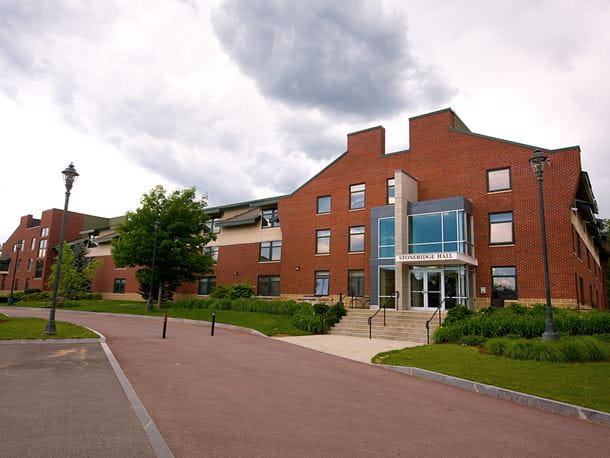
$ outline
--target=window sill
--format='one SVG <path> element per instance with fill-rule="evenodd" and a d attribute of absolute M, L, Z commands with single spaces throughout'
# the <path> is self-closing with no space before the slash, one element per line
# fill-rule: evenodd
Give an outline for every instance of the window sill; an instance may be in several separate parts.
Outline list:
<path fill-rule="evenodd" d="M 364 251 L 349 251 L 348 254 L 363 254 L 366 252 Z"/>
<path fill-rule="evenodd" d="M 332 213 L 330 212 L 326 212 L 322 213 L 316 213 L 316 216 L 329 215 Z"/>
<path fill-rule="evenodd" d="M 515 245 L 515 243 L 510 243 L 502 244 L 498 243 L 500 244 L 489 244 L 490 249 L 491 248 L 500 247 L 514 247 Z"/>
<path fill-rule="evenodd" d="M 365 207 L 361 208 L 351 209 L 348 210 L 351 212 L 361 211 L 365 210 Z"/>
<path fill-rule="evenodd" d="M 281 260 L 273 260 L 269 261 L 259 261 L 260 264 L 276 264 L 281 262 Z"/>
<path fill-rule="evenodd" d="M 487 194 L 496 194 L 512 192 L 512 187 L 511 189 L 507 189 L 494 191 L 487 191 Z"/>
<path fill-rule="evenodd" d="M 329 253 L 316 253 L 315 256 L 328 256 L 331 254 Z"/>

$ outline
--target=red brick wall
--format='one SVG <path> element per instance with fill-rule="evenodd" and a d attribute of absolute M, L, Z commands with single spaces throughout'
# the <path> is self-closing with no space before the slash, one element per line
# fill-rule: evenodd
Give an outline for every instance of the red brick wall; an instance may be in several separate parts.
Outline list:
<path fill-rule="evenodd" d="M 21 269 L 16 272 L 16 279 L 18 279 L 18 290 L 24 290 L 26 279 L 29 279 L 29 288 L 47 289 L 46 283 L 51 271 L 51 267 L 55 261 L 55 252 L 54 248 L 59 244 L 61 221 L 63 211 L 58 209 L 51 209 L 43 212 L 41 217 L 39 226 L 30 227 L 33 220 L 32 215 L 27 215 L 22 217 L 19 225 L 5 243 L 5 252 L 12 255 L 9 275 L 5 283 L 5 287 L 8 291 L 13 278 L 13 272 L 15 267 L 16 253 L 12 253 L 12 246 L 20 240 L 25 240 L 24 250 L 18 254 L 21 261 Z M 68 211 L 65 240 L 78 239 L 83 226 L 85 215 Z M 45 258 L 38 258 L 38 250 L 41 237 L 41 230 L 44 226 L 49 228 Z M 35 262 L 40 259 L 44 260 L 43 274 L 42 278 L 34 279 Z M 32 237 L 36 237 L 36 244 L 33 250 L 30 249 Z M 27 268 L 29 259 L 32 259 L 32 267 L 29 272 Z"/>

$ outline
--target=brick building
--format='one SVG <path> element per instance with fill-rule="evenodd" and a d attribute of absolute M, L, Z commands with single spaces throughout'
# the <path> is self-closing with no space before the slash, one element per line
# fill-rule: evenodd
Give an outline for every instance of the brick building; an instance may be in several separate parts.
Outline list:
<path fill-rule="evenodd" d="M 527 303 L 544 303 L 544 285 L 538 213 L 537 182 L 528 161 L 535 147 L 471 132 L 450 108 L 409 119 L 410 149 L 386 154 L 384 127 L 375 127 L 347 135 L 347 151 L 290 195 L 207 208 L 217 240 L 208 246 L 218 260 L 213 271 L 195 284 L 183 285 L 176 296 L 207 295 L 214 285 L 248 281 L 255 285 L 258 295 L 330 301 L 336 301 L 340 294 L 347 295 L 349 305 L 367 307 L 383 306 L 424 311 L 460 303 L 474 307 L 515 301 Z M 554 306 L 607 308 L 605 273 L 608 256 L 596 216 L 597 206 L 587 173 L 581 170 L 579 146 L 546 151 L 552 160 L 544 175 L 552 298 Z M 104 263 L 94 282 L 93 289 L 111 297 L 137 297 L 138 286 L 132 269 L 116 269 L 110 255 L 110 241 L 116 236 L 110 219 L 91 236 L 91 254 Z"/>

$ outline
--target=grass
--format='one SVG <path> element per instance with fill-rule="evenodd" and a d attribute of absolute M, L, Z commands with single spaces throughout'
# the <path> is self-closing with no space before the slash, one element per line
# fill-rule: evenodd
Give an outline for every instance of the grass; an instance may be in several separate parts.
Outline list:
<path fill-rule="evenodd" d="M 582 363 L 570 363 L 542 362 L 526 360 L 517 360 L 481 353 L 478 348 L 451 344 L 436 344 L 381 353 L 372 358 L 373 363 L 416 367 L 479 382 L 599 410 L 610 413 L 610 362 Z"/>
<path fill-rule="evenodd" d="M 62 339 L 85 338 L 98 338 L 99 336 L 85 328 L 74 324 L 60 321 L 56 321 L 56 335 L 49 336 L 43 333 L 46 327 L 47 320 L 39 318 L 23 318 L 11 317 L 0 315 L 0 340 L 29 339 Z"/>
<path fill-rule="evenodd" d="M 183 309 L 179 308 L 155 309 L 150 313 L 145 311 L 145 303 L 140 301 L 94 300 L 80 300 L 72 302 L 66 302 L 60 309 L 65 310 L 71 310 L 144 315 L 161 316 L 167 311 L 169 317 L 184 318 L 196 320 L 211 321 L 213 311 L 205 309 Z M 310 334 L 295 327 L 290 316 L 253 312 L 248 312 L 225 310 L 216 311 L 216 322 L 239 326 L 254 329 L 268 336 L 279 335 L 286 335 L 297 336 Z M 30 307 L 44 307 L 45 302 L 40 301 L 32 302 L 18 302 L 13 306 Z"/>

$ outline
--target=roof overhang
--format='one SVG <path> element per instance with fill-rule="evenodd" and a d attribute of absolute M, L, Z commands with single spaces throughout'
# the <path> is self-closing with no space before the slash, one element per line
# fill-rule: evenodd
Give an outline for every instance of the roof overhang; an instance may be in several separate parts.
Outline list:
<path fill-rule="evenodd" d="M 429 264 L 452 265 L 467 264 L 477 266 L 478 262 L 477 259 L 463 253 L 455 252 L 442 252 L 440 253 L 422 253 L 400 254 L 395 256 L 395 262 L 413 265 L 431 265 Z"/>

